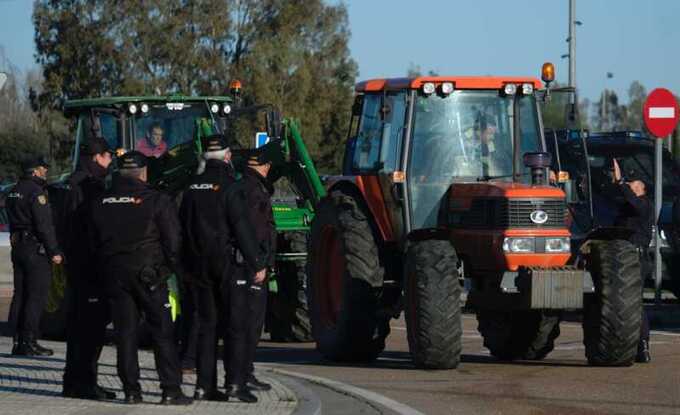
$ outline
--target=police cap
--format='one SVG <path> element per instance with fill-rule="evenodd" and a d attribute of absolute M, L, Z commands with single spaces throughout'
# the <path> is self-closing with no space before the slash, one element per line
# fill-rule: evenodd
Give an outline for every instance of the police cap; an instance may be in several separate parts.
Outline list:
<path fill-rule="evenodd" d="M 283 148 L 284 143 L 282 139 L 277 139 L 271 141 L 263 146 L 253 149 L 242 150 L 242 156 L 251 163 L 258 164 L 265 164 L 269 163 L 276 164 L 283 162 L 284 149 Z"/>
<path fill-rule="evenodd" d="M 24 159 L 21 163 L 21 167 L 24 172 L 30 172 L 39 167 L 49 168 L 49 165 L 42 156 L 31 156 Z"/>
<path fill-rule="evenodd" d="M 212 152 L 221 151 L 231 147 L 229 140 L 225 136 L 221 134 L 215 134 L 205 137 L 202 141 L 202 145 L 205 152 Z"/>
<path fill-rule="evenodd" d="M 148 163 L 148 159 L 145 155 L 138 151 L 131 151 L 126 153 L 118 158 L 118 168 L 121 170 L 141 168 L 146 167 Z"/>
<path fill-rule="evenodd" d="M 91 136 L 88 140 L 81 148 L 81 153 L 85 155 L 90 155 L 101 154 L 105 152 L 113 153 L 112 151 L 104 138 L 96 136 Z"/>

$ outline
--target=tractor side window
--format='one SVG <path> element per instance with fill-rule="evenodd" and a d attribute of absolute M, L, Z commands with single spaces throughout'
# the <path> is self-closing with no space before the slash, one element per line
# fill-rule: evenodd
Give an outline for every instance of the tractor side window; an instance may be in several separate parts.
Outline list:
<path fill-rule="evenodd" d="M 99 129 L 99 134 L 104 138 L 111 149 L 122 147 L 121 139 L 121 135 L 119 131 L 120 124 L 118 119 L 112 114 L 101 113 L 96 115 L 95 121 L 98 122 L 98 126 L 94 127 Z M 92 120 L 89 113 L 81 115 L 81 124 L 79 142 L 81 146 L 85 144 L 87 140 L 93 133 Z"/>
<path fill-rule="evenodd" d="M 359 131 L 356 141 L 353 158 L 353 170 L 360 172 L 365 171 L 374 171 L 380 168 L 379 158 L 382 133 L 382 122 L 380 114 L 382 95 L 377 94 L 375 95 L 366 95 L 364 98 L 363 108 L 359 126 Z"/>
<path fill-rule="evenodd" d="M 399 157 L 401 153 L 401 146 L 404 129 L 406 109 L 406 93 L 402 92 L 397 94 L 391 94 L 386 97 L 385 104 L 390 111 L 385 115 L 382 134 L 381 154 L 380 159 L 383 165 L 383 170 L 388 172 L 398 170 L 399 162 Z"/>

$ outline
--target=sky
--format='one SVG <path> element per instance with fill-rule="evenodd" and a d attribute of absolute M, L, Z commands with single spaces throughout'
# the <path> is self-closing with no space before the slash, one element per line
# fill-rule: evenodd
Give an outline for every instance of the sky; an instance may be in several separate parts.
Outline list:
<path fill-rule="evenodd" d="M 568 60 L 560 57 L 568 52 L 568 0 L 326 0 L 332 3 L 344 2 L 347 6 L 351 33 L 350 50 L 359 67 L 359 79 L 404 76 L 411 66 L 418 66 L 425 72 L 432 70 L 443 75 L 477 75 L 540 76 L 540 67 L 546 60 L 556 64 L 557 80 L 564 84 L 568 78 Z M 649 90 L 663 86 L 680 95 L 680 0 L 576 0 L 576 19 L 584 23 L 576 29 L 576 79 L 580 96 L 596 102 L 603 88 L 614 89 L 623 101 L 627 102 L 627 89 L 632 81 L 638 80 Z M 0 0 L 0 45 L 11 62 L 23 71 L 35 67 L 31 0 Z M 611 79 L 606 78 L 607 71 L 614 75 Z"/>

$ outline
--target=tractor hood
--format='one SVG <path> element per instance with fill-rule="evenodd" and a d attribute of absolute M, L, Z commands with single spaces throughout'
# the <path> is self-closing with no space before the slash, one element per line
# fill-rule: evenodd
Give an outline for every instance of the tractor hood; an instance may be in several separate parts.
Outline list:
<path fill-rule="evenodd" d="M 500 182 L 485 182 L 476 184 L 464 183 L 455 183 L 451 185 L 449 195 L 451 208 L 452 206 L 464 204 L 460 207 L 468 207 L 473 200 L 481 198 L 530 199 L 565 199 L 565 194 L 560 188 L 549 186 L 533 186 L 520 183 Z M 468 203 L 468 206 L 463 205 Z"/>

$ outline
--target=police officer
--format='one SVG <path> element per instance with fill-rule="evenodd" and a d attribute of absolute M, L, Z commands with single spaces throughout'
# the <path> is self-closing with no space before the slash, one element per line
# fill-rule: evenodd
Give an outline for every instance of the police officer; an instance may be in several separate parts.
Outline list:
<path fill-rule="evenodd" d="M 246 347 L 240 350 L 237 345 L 232 345 L 230 358 L 232 359 L 227 375 L 228 390 L 233 390 L 244 381 L 247 389 L 263 391 L 271 389 L 269 384 L 259 381 L 254 375 L 253 361 L 264 323 L 267 299 L 266 269 L 259 270 L 244 264 L 234 274 L 232 301 L 231 310 L 247 310 L 247 319 L 239 319 L 233 312 L 230 321 L 230 334 L 232 339 L 237 338 L 242 329 L 247 337 Z M 272 184 L 267 180 L 273 161 L 280 152 L 280 140 L 275 140 L 260 148 L 246 152 L 247 162 L 242 179 L 235 187 L 240 198 L 245 201 L 249 218 L 255 229 L 254 233 L 260 256 L 264 258 L 266 266 L 270 267 L 274 265 L 276 246 L 276 233 L 270 198 L 274 190 Z"/>
<path fill-rule="evenodd" d="M 647 196 L 647 184 L 641 180 L 624 181 L 617 159 L 613 159 L 614 180 L 618 185 L 624 197 L 625 201 L 615 221 L 615 225 L 624 227 L 633 231 L 629 241 L 638 248 L 640 255 L 641 277 L 647 275 L 647 271 L 651 266 L 646 254 L 651 240 L 654 223 L 654 212 L 652 203 Z M 640 363 L 647 363 L 651 361 L 649 342 L 649 323 L 647 314 L 643 306 L 641 332 L 636 359 Z"/>
<path fill-rule="evenodd" d="M 181 232 L 176 208 L 170 197 L 151 188 L 147 183 L 147 157 L 136 151 L 132 151 L 118 158 L 119 174 L 114 178 L 112 188 L 96 199 L 91 211 L 93 223 L 91 237 L 100 268 L 104 270 L 105 285 L 117 338 L 117 368 L 127 403 L 136 404 L 142 401 L 137 351 L 138 339 L 138 324 L 141 311 L 145 314 L 154 344 L 154 354 L 162 391 L 161 405 L 188 405 L 193 401 L 184 395 L 180 389 L 181 379 L 179 359 L 175 346 L 167 280 L 174 273 L 181 276 L 181 266 L 179 262 Z"/>
<path fill-rule="evenodd" d="M 109 147 L 103 138 L 94 136 L 90 138 L 82 150 L 77 168 L 68 180 L 69 188 L 62 219 L 63 227 L 63 246 L 68 260 L 66 264 L 68 279 L 67 290 L 69 290 L 67 309 L 67 350 L 62 395 L 66 397 L 90 399 L 115 399 L 116 394 L 97 385 L 97 364 L 105 339 L 105 333 L 109 318 L 108 305 L 105 299 L 100 276 L 96 271 L 99 267 L 93 259 L 94 254 L 88 241 L 89 215 L 93 201 L 105 191 L 105 180 L 112 157 Z"/>
<path fill-rule="evenodd" d="M 260 270 L 265 266 L 265 256 L 260 257 L 254 236 L 254 228 L 247 219 L 245 198 L 236 198 L 231 185 L 235 182 L 230 162 L 231 153 L 227 140 L 221 135 L 214 135 L 207 138 L 204 144 L 205 151 L 197 173 L 184 193 L 180 213 L 182 223 L 187 263 L 187 274 L 192 276 L 191 285 L 198 309 L 197 381 L 194 400 L 227 400 L 231 396 L 245 402 L 254 402 L 258 399 L 243 387 L 234 387 L 229 396 L 217 391 L 216 362 L 217 336 L 218 321 L 229 319 L 230 290 L 232 286 L 227 279 L 233 273 L 234 243 L 237 243 L 250 267 Z M 237 319 L 247 319 L 244 309 L 231 309 Z M 248 335 L 237 336 L 237 341 L 242 343 L 241 349 L 247 347 Z M 223 360 L 228 371 L 229 356 L 225 356 Z"/>
<path fill-rule="evenodd" d="M 14 292 L 9 315 L 9 325 L 14 334 L 13 355 L 34 356 L 51 356 L 54 352 L 38 344 L 37 340 L 42 313 L 46 305 L 52 274 L 52 264 L 61 264 L 63 259 L 57 240 L 46 188 L 48 165 L 42 158 L 37 157 L 25 160 L 22 164 L 23 176 L 7 195 L 6 204 L 10 228 L 11 255 L 14 271 Z"/>

